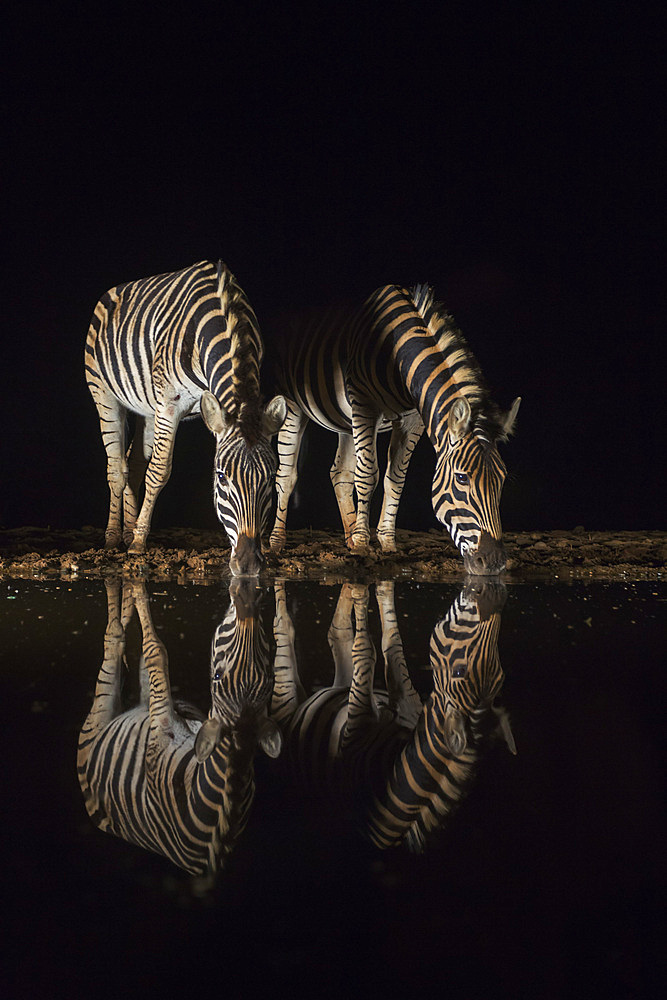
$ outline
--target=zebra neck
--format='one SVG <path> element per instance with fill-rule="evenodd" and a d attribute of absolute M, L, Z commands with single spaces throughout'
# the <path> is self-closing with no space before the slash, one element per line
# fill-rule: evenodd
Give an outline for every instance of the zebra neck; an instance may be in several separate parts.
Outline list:
<path fill-rule="evenodd" d="M 233 407 L 233 393 L 231 344 L 230 339 L 222 333 L 215 337 L 211 337 L 205 327 L 197 332 L 192 357 L 192 367 L 193 373 L 201 388 L 210 390 L 226 411 Z"/>
<path fill-rule="evenodd" d="M 427 392 L 425 400 L 420 399 L 420 406 L 416 406 L 424 423 L 427 436 L 439 455 L 447 445 L 448 439 L 448 421 L 450 410 L 456 399 L 465 396 L 472 407 L 479 404 L 479 396 L 474 392 L 461 392 L 457 385 L 437 385 Z"/>
<path fill-rule="evenodd" d="M 259 387 L 261 350 L 253 337 L 246 333 L 238 336 L 234 334 L 230 337 L 223 333 L 211 337 L 205 327 L 197 333 L 192 358 L 192 370 L 202 389 L 208 389 L 215 397 L 226 412 L 238 413 L 242 405 L 259 408 L 260 394 Z"/>
<path fill-rule="evenodd" d="M 433 371 L 427 374 L 420 371 L 412 386 L 412 394 L 425 426 L 427 435 L 437 451 L 441 450 L 447 440 L 448 420 L 451 408 L 457 399 L 465 396 L 473 409 L 479 406 L 482 394 L 476 382 L 461 380 L 456 369 L 442 367 L 442 363 L 433 366 Z"/>
<path fill-rule="evenodd" d="M 375 796 L 368 818 L 368 835 L 374 844 L 383 849 L 397 844 L 403 840 L 416 849 L 422 849 L 427 836 L 442 825 L 447 816 L 459 801 L 471 776 L 474 762 L 474 753 L 468 750 L 459 757 L 452 756 L 445 743 L 433 706 L 430 701 L 425 708 L 411 740 L 400 753 L 386 782 L 384 794 Z"/>
<path fill-rule="evenodd" d="M 226 748 L 219 745 L 205 762 L 198 763 L 193 755 L 191 763 L 192 772 L 189 784 L 188 811 L 202 837 L 208 832 L 216 849 L 225 852 L 231 850 L 238 836 L 244 828 L 248 810 L 254 794 L 254 771 L 251 760 L 238 766 Z"/>
<path fill-rule="evenodd" d="M 398 342 L 392 351 L 392 358 L 395 368 L 394 381 L 401 381 L 414 407 L 420 414 L 431 442 L 437 446 L 442 444 L 442 435 L 451 406 L 458 397 L 465 396 L 472 406 L 479 404 L 485 394 L 476 371 L 467 352 L 459 349 L 449 353 L 443 353 L 432 336 L 425 331 L 422 335 L 413 332 L 411 337 Z"/>

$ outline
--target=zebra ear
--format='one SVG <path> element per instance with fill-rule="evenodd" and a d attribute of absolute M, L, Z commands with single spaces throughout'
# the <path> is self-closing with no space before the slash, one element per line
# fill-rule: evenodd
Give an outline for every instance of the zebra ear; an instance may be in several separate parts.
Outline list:
<path fill-rule="evenodd" d="M 467 432 L 469 428 L 471 417 L 471 409 L 467 398 L 463 396 L 459 396 L 455 400 L 451 407 L 448 418 L 448 427 L 451 437 L 456 441 L 462 438 Z"/>
<path fill-rule="evenodd" d="M 521 397 L 517 397 L 513 402 L 510 409 L 504 417 L 503 422 L 503 427 L 501 439 L 505 440 L 514 432 L 516 419 L 521 401 Z"/>
<path fill-rule="evenodd" d="M 222 724 L 221 720 L 209 717 L 202 725 L 195 739 L 195 754 L 197 759 L 200 763 L 206 760 L 210 756 L 219 740 L 222 728 Z"/>
<path fill-rule="evenodd" d="M 272 758 L 277 758 L 281 753 L 283 742 L 281 730 L 273 719 L 266 717 L 260 724 L 257 735 L 259 745 L 268 756 Z"/>
<path fill-rule="evenodd" d="M 262 422 L 264 434 L 269 438 L 281 428 L 285 420 L 287 413 L 287 405 L 284 397 L 279 395 L 274 397 L 267 405 L 263 413 Z"/>
<path fill-rule="evenodd" d="M 499 707 L 493 706 L 492 709 L 498 721 L 498 728 L 507 745 L 508 748 L 513 755 L 517 755 L 517 749 L 510 723 L 509 716 L 505 708 L 501 706 Z"/>
<path fill-rule="evenodd" d="M 201 413 L 205 423 L 208 428 L 214 435 L 219 436 L 225 432 L 228 424 L 225 411 L 223 410 L 215 396 L 209 391 L 205 391 L 202 395 L 200 403 Z"/>

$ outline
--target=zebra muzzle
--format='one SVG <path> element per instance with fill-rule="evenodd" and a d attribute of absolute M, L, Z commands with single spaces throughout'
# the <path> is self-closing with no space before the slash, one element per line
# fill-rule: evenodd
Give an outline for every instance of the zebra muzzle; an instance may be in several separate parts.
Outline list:
<path fill-rule="evenodd" d="M 237 544 L 230 559 L 230 567 L 232 575 L 236 577 L 251 576 L 257 576 L 263 567 L 264 559 L 261 548 L 261 540 L 259 536 L 251 536 L 243 533 L 238 536 Z"/>
<path fill-rule="evenodd" d="M 505 548 L 500 540 L 494 539 L 487 531 L 482 531 L 477 549 L 471 552 L 467 552 L 464 557 L 464 565 L 467 573 L 481 576 L 498 574 L 504 569 L 507 561 Z"/>

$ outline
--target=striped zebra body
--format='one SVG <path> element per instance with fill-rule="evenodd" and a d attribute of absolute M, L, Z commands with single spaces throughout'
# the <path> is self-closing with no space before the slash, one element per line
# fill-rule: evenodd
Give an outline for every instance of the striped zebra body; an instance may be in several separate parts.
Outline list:
<path fill-rule="evenodd" d="M 109 290 L 98 302 L 88 333 L 85 352 L 85 373 L 88 386 L 97 407 L 107 456 L 110 507 L 105 544 L 112 549 L 125 540 L 131 553 L 144 552 L 156 499 L 170 476 L 175 435 L 181 420 L 201 415 L 216 439 L 214 494 L 216 511 L 233 545 L 230 563 L 233 575 L 256 575 L 262 563 L 260 536 L 268 520 L 276 461 L 268 439 L 277 430 L 285 416 L 284 399 L 276 396 L 264 410 L 260 397 L 259 374 L 263 350 L 257 319 L 238 283 L 222 263 L 201 262 L 183 270 L 127 283 Z M 130 449 L 126 449 L 125 422 L 128 411 L 137 415 L 137 427 Z M 138 499 L 143 484 L 144 496 L 140 510 Z"/>
<path fill-rule="evenodd" d="M 77 769 L 87 811 L 99 828 L 162 856 L 193 875 L 213 875 L 233 849 L 246 824 L 254 795 L 253 753 L 258 744 L 273 757 L 280 751 L 280 734 L 266 713 L 272 687 L 268 643 L 249 592 L 235 591 L 229 611 L 215 632 L 211 652 L 211 709 L 207 718 L 192 705 L 172 701 L 168 675 L 166 650 L 154 631 L 145 584 L 125 583 L 121 603 L 119 582 L 107 582 L 109 613 L 104 655 L 92 707 L 79 735 Z M 125 631 L 136 606 L 142 631 L 141 704 L 123 713 L 119 699 L 125 647 Z"/>
<path fill-rule="evenodd" d="M 464 590 L 432 633 L 430 657 L 434 680 L 433 691 L 423 705 L 409 678 L 393 605 L 393 584 L 377 584 L 385 668 L 385 690 L 374 685 L 375 650 L 367 628 L 368 588 L 344 584 L 329 634 L 335 665 L 334 683 L 306 697 L 300 686 L 294 650 L 294 631 L 287 609 L 284 589 L 277 589 L 275 685 L 271 712 L 283 727 L 289 756 L 302 781 L 319 788 L 337 809 L 352 807 L 364 834 L 380 849 L 402 843 L 421 851 L 432 833 L 440 828 L 471 784 L 487 715 L 491 712 L 514 753 L 514 746 L 505 711 L 491 707 L 504 679 L 496 648 L 504 591 Z"/>
<path fill-rule="evenodd" d="M 378 477 L 376 434 L 391 429 L 383 502 L 376 534 L 383 551 L 395 551 L 396 515 L 412 452 L 425 428 L 437 455 L 432 491 L 432 503 L 437 518 L 446 526 L 471 572 L 486 574 L 498 573 L 505 565 L 498 504 L 506 471 L 497 450 L 497 442 L 507 436 L 514 426 L 519 400 L 504 415 L 489 398 L 480 370 L 461 335 L 428 286 L 418 286 L 411 291 L 391 284 L 374 292 L 358 311 L 344 315 L 332 313 L 297 337 L 289 339 L 283 351 L 281 385 L 287 399 L 287 417 L 278 438 L 279 466 L 276 482 L 279 503 L 270 545 L 277 550 L 285 544 L 287 507 L 296 482 L 296 465 L 301 438 L 308 419 L 338 433 L 339 442 L 331 474 L 347 542 L 352 551 L 365 551 L 370 541 L 369 510 Z"/>

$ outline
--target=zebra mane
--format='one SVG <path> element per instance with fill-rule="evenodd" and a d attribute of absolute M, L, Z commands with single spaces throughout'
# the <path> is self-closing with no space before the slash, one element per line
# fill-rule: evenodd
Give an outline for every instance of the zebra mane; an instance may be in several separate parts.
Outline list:
<path fill-rule="evenodd" d="M 433 288 L 427 284 L 418 284 L 410 288 L 410 297 L 442 354 L 446 356 L 452 368 L 456 368 L 456 380 L 460 385 L 459 393 L 466 397 L 471 407 L 473 433 L 489 444 L 504 436 L 504 427 L 501 410 L 492 399 L 480 366 L 460 329 L 443 304 L 436 300 Z"/>
<path fill-rule="evenodd" d="M 259 381 L 259 365 L 261 361 L 261 343 L 258 357 L 258 344 L 253 332 L 250 317 L 255 317 L 244 293 L 231 272 L 222 261 L 217 261 L 217 288 L 223 312 L 227 320 L 227 332 L 230 337 L 231 376 L 232 382 L 230 413 L 247 444 L 252 447 L 261 437 L 263 407 Z"/>

